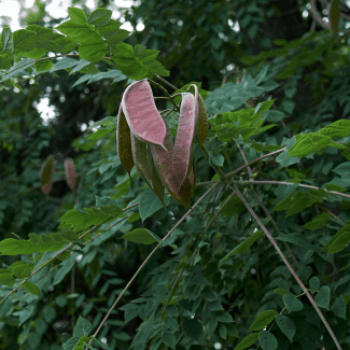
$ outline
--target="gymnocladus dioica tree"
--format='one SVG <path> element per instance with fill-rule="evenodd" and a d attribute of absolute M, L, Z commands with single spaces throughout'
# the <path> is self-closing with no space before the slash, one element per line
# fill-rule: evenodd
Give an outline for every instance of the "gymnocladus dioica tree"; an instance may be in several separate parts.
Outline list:
<path fill-rule="evenodd" d="M 19 349 L 32 348 L 61 349 L 191 349 L 214 348 L 218 342 L 222 348 L 275 350 L 280 349 L 350 349 L 347 305 L 350 300 L 347 251 L 350 240 L 349 195 L 344 193 L 348 184 L 342 175 L 349 165 L 350 120 L 340 118 L 334 122 L 311 125 L 307 131 L 299 130 L 296 124 L 289 138 L 280 135 L 269 137 L 268 131 L 285 123 L 286 114 L 277 108 L 279 102 L 268 95 L 280 86 L 274 80 L 286 78 L 298 71 L 298 62 L 291 58 L 287 68 L 277 77 L 266 58 L 293 55 L 300 44 L 316 46 L 318 55 L 336 39 L 339 10 L 333 8 L 331 26 L 320 35 L 309 35 L 293 44 L 279 43 L 282 48 L 245 58 L 245 62 L 261 63 L 260 69 L 251 74 L 247 71 L 212 91 L 203 90 L 199 82 L 190 82 L 178 89 L 165 79 L 170 74 L 156 59 L 159 52 L 138 44 L 134 46 L 124 43 L 128 35 L 108 9 L 97 9 L 87 17 L 83 10 L 72 7 L 68 9 L 70 19 L 53 29 L 34 25 L 12 32 L 10 28 L 3 28 L 1 35 L 1 85 L 4 89 L 21 88 L 18 81 L 62 70 L 70 74 L 83 73 L 74 85 L 110 79 L 124 87 L 123 95 L 115 98 L 119 108 L 118 115 L 105 117 L 90 126 L 91 134 L 85 139 L 69 140 L 80 151 L 97 153 L 108 161 L 83 173 L 69 156 L 60 164 L 51 154 L 41 166 L 39 186 L 47 197 L 55 185 L 55 176 L 65 178 L 75 197 L 75 206 L 59 213 L 59 226 L 53 232 L 44 234 L 28 233 L 26 240 L 17 235 L 0 241 L 1 256 L 21 256 L 17 260 L 0 268 L 0 327 L 18 327 L 21 331 L 18 340 Z M 44 333 L 56 317 L 55 307 L 65 307 L 65 298 L 52 299 L 47 306 L 43 299 L 76 265 L 84 271 L 96 294 L 103 295 L 111 285 L 125 285 L 113 291 L 106 302 L 108 307 L 98 307 L 105 313 L 90 322 L 89 315 L 94 306 L 93 297 L 84 307 L 70 334 L 48 343 Z M 110 280 L 99 290 L 95 287 L 101 275 L 98 248 L 118 234 L 124 245 L 150 245 L 141 264 L 127 282 L 110 273 Z M 88 208 L 79 206 L 79 192 L 88 189 L 90 174 L 98 169 L 100 176 L 116 177 L 118 181 L 113 190 L 96 197 L 95 205 Z M 153 268 L 140 296 L 133 300 L 126 299 L 132 285 L 151 259 L 162 248 L 168 255 L 166 262 Z M 343 158 L 333 171 L 342 177 L 331 180 L 319 177 L 327 155 Z M 122 328 L 137 317 L 141 320 L 131 338 Z M 313 161 L 309 168 L 302 171 L 293 168 L 303 157 Z M 163 223 L 155 225 L 156 233 L 143 224 L 151 218 Z M 292 102 L 286 99 L 281 109 L 288 113 Z M 340 202 L 343 210 L 337 215 L 331 211 Z M 101 61 L 110 67 L 101 73 L 98 68 Z M 154 98 L 152 87 L 164 94 Z M 84 301 L 84 296 L 74 303 L 78 309 Z M 42 317 L 31 319 L 39 307 Z M 266 192 L 273 193 L 266 203 L 264 196 Z M 157 110 L 162 101 L 166 103 L 164 110 Z M 208 179 L 209 168 L 216 174 Z M 235 168 L 240 160 L 244 164 Z"/>

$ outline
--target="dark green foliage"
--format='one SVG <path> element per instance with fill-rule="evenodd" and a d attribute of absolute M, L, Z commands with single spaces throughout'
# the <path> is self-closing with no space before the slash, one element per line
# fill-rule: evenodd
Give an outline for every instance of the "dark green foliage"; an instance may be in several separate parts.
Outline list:
<path fill-rule="evenodd" d="M 214 348 L 284 350 L 336 349 L 333 339 L 303 291 L 266 236 L 264 225 L 315 301 L 343 349 L 350 349 L 349 315 L 350 289 L 349 267 L 350 211 L 348 190 L 350 186 L 350 102 L 347 17 L 339 16 L 339 33 L 315 25 L 307 1 L 288 0 L 279 2 L 261 0 L 169 1 L 143 0 L 128 11 L 122 11 L 122 17 L 135 27 L 140 20 L 146 28 L 130 33 L 120 27 L 123 21 L 113 19 L 108 1 L 99 1 L 99 9 L 90 11 L 82 1 L 81 9 L 73 5 L 65 19 L 53 20 L 45 29 L 40 21 L 46 8 L 36 0 L 38 10 L 31 10 L 27 28 L 12 32 L 2 27 L 0 53 L 0 254 L 0 319 L 1 349 L 76 350 L 80 349 L 195 350 Z M 171 94 L 185 91 L 194 81 L 208 109 L 210 130 L 201 150 L 196 144 L 194 152 L 197 182 L 222 181 L 198 206 L 193 206 L 212 184 L 203 184 L 195 188 L 191 211 L 158 250 L 153 249 L 188 211 L 167 196 L 163 199 L 168 211 L 133 169 L 129 176 L 122 167 L 116 152 L 115 137 L 116 118 L 122 94 L 129 82 L 147 77 L 156 80 Z M 48 170 L 40 180 L 40 169 L 46 158 L 57 162 L 50 195 L 44 196 L 40 188 L 50 178 Z M 69 191 L 64 174 L 64 160 L 68 157 L 74 159 L 77 177 L 76 193 Z M 55 118 L 44 123 L 34 106 L 45 96 L 55 108 Z M 237 195 L 231 196 L 235 184 L 261 221 L 257 222 Z M 275 151 L 276 153 L 255 162 L 223 181 L 221 177 L 240 167 L 249 162 Z M 178 122 L 178 112 L 173 111 L 166 117 L 174 137 Z M 122 297 L 94 339 L 94 333 L 121 293 Z M 156 101 L 159 111 L 172 108 L 171 102 L 161 99 Z M 347 16 L 349 11 L 346 2 L 340 1 L 340 11 Z M 132 282 L 135 273 L 152 252 L 151 258 Z M 165 96 L 161 89 L 154 88 L 155 96 Z M 163 82 L 161 76 L 166 77 L 174 88 Z M 56 58 L 48 57 L 47 52 L 57 54 Z"/>

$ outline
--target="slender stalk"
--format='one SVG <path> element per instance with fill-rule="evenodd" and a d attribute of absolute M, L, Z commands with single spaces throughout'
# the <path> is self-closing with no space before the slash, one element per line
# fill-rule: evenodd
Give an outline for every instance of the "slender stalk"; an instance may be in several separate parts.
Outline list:
<path fill-rule="evenodd" d="M 239 152 L 240 152 L 246 166 L 247 166 L 248 174 L 251 179 L 253 179 L 253 174 L 250 166 L 245 155 L 245 154 L 239 144 L 239 143 L 236 142 L 236 145 L 239 150 Z"/>
<path fill-rule="evenodd" d="M 220 213 L 221 213 L 224 208 L 228 203 L 232 197 L 237 193 L 234 192 L 233 191 L 225 201 L 221 207 L 215 214 L 212 219 L 209 223 L 205 228 L 204 231 L 207 231 L 211 225 L 216 219 Z"/>
<path fill-rule="evenodd" d="M 283 185 L 287 186 L 294 185 L 294 183 L 278 181 L 271 181 L 265 180 L 263 181 L 231 181 L 232 183 L 249 184 L 270 184 Z M 337 195 L 348 198 L 350 199 L 350 195 L 345 194 L 340 192 L 334 191 L 330 191 L 326 189 L 324 189 L 324 191 L 329 193 Z M 316 190 L 320 189 L 319 187 L 301 184 L 298 184 L 299 188 L 300 187 L 311 189 L 316 189 Z"/>
<path fill-rule="evenodd" d="M 238 172 L 251 165 L 263 159 L 274 155 L 282 152 L 286 149 L 284 147 L 283 149 L 272 152 L 266 155 L 260 157 L 248 163 L 225 175 L 226 179 L 230 178 L 232 176 Z"/>
<path fill-rule="evenodd" d="M 196 186 L 197 188 L 197 186 L 201 186 L 209 184 L 211 184 L 219 182 L 219 180 L 214 180 L 216 181 L 210 181 L 197 183 Z"/>
<path fill-rule="evenodd" d="M 198 199 L 198 200 L 184 215 L 173 227 L 161 241 L 157 245 L 142 263 L 139 268 L 132 277 L 127 284 L 115 301 L 112 306 L 103 319 L 95 332 L 92 339 L 90 339 L 89 344 L 90 346 L 92 343 L 94 338 L 96 338 L 99 332 L 104 324 L 107 320 L 113 310 L 117 305 L 125 293 L 129 288 L 140 272 L 154 254 L 159 248 L 162 244 L 182 222 L 197 206 L 218 184 L 214 184 L 210 189 L 205 192 L 203 196 Z"/>
<path fill-rule="evenodd" d="M 160 88 L 166 95 L 171 101 L 177 111 L 179 112 L 180 110 L 179 106 L 178 106 L 173 98 L 174 97 L 171 97 L 166 89 L 161 85 L 157 83 L 152 80 L 149 80 L 150 83 Z"/>
<path fill-rule="evenodd" d="M 305 286 L 296 273 L 280 249 L 270 233 L 256 214 L 247 201 L 236 186 L 234 186 L 234 190 L 242 202 L 255 220 L 263 231 L 287 267 L 303 291 L 306 295 L 314 309 L 321 319 L 333 340 L 338 350 L 342 350 L 342 349 L 330 326 L 312 297 Z"/>
<path fill-rule="evenodd" d="M 178 91 L 178 88 L 172 84 L 162 77 L 157 74 L 155 74 L 155 77 L 160 80 L 162 81 L 170 87 L 176 91 L 177 89 Z"/>

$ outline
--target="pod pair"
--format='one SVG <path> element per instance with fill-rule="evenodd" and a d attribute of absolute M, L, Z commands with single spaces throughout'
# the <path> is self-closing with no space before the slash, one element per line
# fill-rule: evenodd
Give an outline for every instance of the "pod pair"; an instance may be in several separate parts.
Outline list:
<path fill-rule="evenodd" d="M 117 137 L 117 150 L 122 165 L 129 174 L 134 165 L 141 176 L 163 203 L 164 187 L 178 203 L 188 207 L 195 185 L 195 173 L 193 151 L 195 137 L 202 146 L 206 137 L 208 125 L 204 102 L 199 95 L 195 85 L 195 96 L 189 93 L 182 94 L 179 125 L 174 147 L 171 136 L 169 126 L 159 113 L 156 107 L 150 85 L 145 79 L 129 85 L 124 94 L 118 114 Z M 206 127 L 204 122 L 200 122 L 206 115 Z"/>

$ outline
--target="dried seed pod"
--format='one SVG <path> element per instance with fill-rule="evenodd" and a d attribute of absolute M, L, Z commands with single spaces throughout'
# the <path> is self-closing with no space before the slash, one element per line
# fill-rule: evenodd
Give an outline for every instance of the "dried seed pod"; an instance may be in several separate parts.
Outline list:
<path fill-rule="evenodd" d="M 71 189 L 73 191 L 75 190 L 76 182 L 76 176 L 74 163 L 73 159 L 69 158 L 66 158 L 64 163 L 65 169 L 65 174 L 66 180 L 68 185 Z"/>
<path fill-rule="evenodd" d="M 160 200 L 165 208 L 164 199 L 164 187 L 160 180 L 155 168 L 150 150 L 147 148 L 147 144 L 137 139 L 135 135 L 130 131 L 132 155 L 134 163 L 138 172 L 142 178 L 153 191 Z"/>
<path fill-rule="evenodd" d="M 50 155 L 44 162 L 42 165 L 40 173 L 40 180 L 42 185 L 46 184 L 47 182 L 51 182 L 54 174 L 55 168 L 55 161 L 52 155 Z"/>
<path fill-rule="evenodd" d="M 147 143 L 164 147 L 163 143 L 166 135 L 166 126 L 164 121 L 158 111 L 154 101 L 152 90 L 149 83 L 145 80 L 141 80 L 133 83 L 125 90 L 122 100 L 122 106 L 128 125 L 135 136 L 140 140 Z"/>
<path fill-rule="evenodd" d="M 50 182 L 48 182 L 43 185 L 42 186 L 42 190 L 46 196 L 51 192 L 52 188 L 52 183 Z"/>
<path fill-rule="evenodd" d="M 120 104 L 118 113 L 117 136 L 116 140 L 117 144 L 117 152 L 121 163 L 125 170 L 130 174 L 131 171 L 134 165 L 134 161 L 133 160 L 131 147 L 130 130 L 129 126 L 127 122 L 121 105 Z"/>
<path fill-rule="evenodd" d="M 179 123 L 174 150 L 173 149 L 172 165 L 174 174 L 179 184 L 179 190 L 189 175 L 193 164 L 193 155 L 194 141 L 196 133 L 197 116 L 196 113 L 196 101 L 194 96 L 188 93 L 184 93 L 181 105 Z"/>

